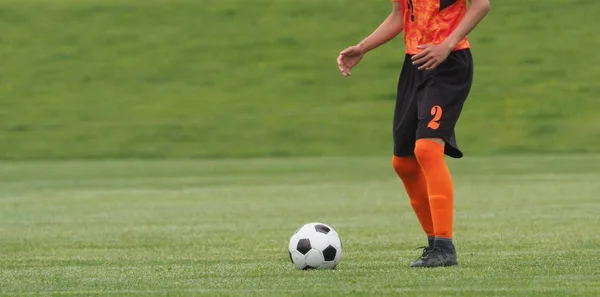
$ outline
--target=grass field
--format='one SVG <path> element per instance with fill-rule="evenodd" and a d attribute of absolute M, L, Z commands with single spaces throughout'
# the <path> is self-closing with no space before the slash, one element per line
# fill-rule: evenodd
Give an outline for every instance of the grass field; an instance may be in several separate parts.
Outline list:
<path fill-rule="evenodd" d="M 391 10 L 390 0 L 301 0 L 108 0 L 0 0 L 0 19 L 3 63 L 0 71 L 0 159 L 217 157 L 378 155 L 391 153 L 391 122 L 395 86 L 402 62 L 403 46 L 400 38 L 369 55 L 356 69 L 351 79 L 343 79 L 337 70 L 335 59 L 340 50 L 369 34 Z M 471 36 L 476 65 L 475 84 L 458 128 L 460 142 L 466 145 L 465 153 L 482 155 L 514 152 L 545 153 L 600 153 L 600 126 L 597 117 L 600 71 L 599 39 L 594 24 L 600 12 L 598 0 L 549 0 L 541 1 L 493 0 L 491 14 Z"/>
<path fill-rule="evenodd" d="M 101 0 L 0 0 L 1 54 L 0 81 L 0 296 L 367 296 L 600 296 L 600 182 L 600 122 L 598 118 L 600 63 L 597 17 L 600 13 L 599 0 L 493 1 L 491 14 L 470 37 L 475 59 L 475 83 L 458 127 L 458 140 L 467 158 L 448 161 L 454 173 L 456 196 L 455 237 L 461 266 L 431 270 L 408 269 L 425 240 L 401 184 L 391 167 L 391 121 L 396 83 L 404 52 L 401 38 L 368 55 L 346 80 L 338 72 L 334 61 L 340 50 L 369 34 L 390 11 L 390 0 Z M 345 246 L 341 264 L 333 271 L 296 271 L 288 260 L 287 240 L 301 224 L 316 221 L 332 225 L 340 234 Z"/>
<path fill-rule="evenodd" d="M 414 248 L 424 243 L 418 224 L 387 158 L 304 158 L 186 161 L 63 161 L 2 162 L 0 175 L 0 296 L 128 296 L 141 295 L 164 296 L 239 296 L 326 296 L 349 295 L 442 296 L 598 296 L 600 292 L 600 238 L 598 233 L 600 205 L 596 194 L 600 192 L 600 156 L 475 157 L 449 163 L 455 175 L 457 202 L 455 239 L 459 253 L 460 267 L 431 270 L 411 270 L 407 265 L 419 255 Z M 309 221 L 322 221 L 335 227 L 344 241 L 344 257 L 336 271 L 295 271 L 287 256 L 287 240 L 298 226 Z"/>

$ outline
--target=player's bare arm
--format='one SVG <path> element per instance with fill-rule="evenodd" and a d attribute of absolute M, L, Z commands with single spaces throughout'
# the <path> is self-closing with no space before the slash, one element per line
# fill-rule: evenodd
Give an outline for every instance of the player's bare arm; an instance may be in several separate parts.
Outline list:
<path fill-rule="evenodd" d="M 360 62 L 360 61 L 366 53 L 384 44 L 391 40 L 401 33 L 403 28 L 401 7 L 399 3 L 394 3 L 392 11 L 389 15 L 374 32 L 367 37 L 358 44 L 344 49 L 339 55 L 337 59 L 338 67 L 341 73 L 345 76 L 351 75 L 351 69 Z"/>
<path fill-rule="evenodd" d="M 470 0 L 470 5 L 465 15 L 455 30 L 447 37 L 443 43 L 439 44 L 432 44 L 420 45 L 418 48 L 422 51 L 412 57 L 413 65 L 420 65 L 418 69 L 421 70 L 433 70 L 446 59 L 452 50 L 457 44 L 461 40 L 469 34 L 480 22 L 488 13 L 490 9 L 490 4 L 489 0 Z"/>

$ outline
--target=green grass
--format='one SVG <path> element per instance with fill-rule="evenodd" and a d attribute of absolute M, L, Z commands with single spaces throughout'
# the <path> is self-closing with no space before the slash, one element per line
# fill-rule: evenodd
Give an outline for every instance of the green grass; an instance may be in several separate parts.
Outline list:
<path fill-rule="evenodd" d="M 457 195 L 456 206 L 455 239 L 459 253 L 460 267 L 429 270 L 411 270 L 408 266 L 419 253 L 414 248 L 424 243 L 423 236 L 388 158 L 301 158 L 187 161 L 51 161 L 3 162 L 0 166 L 0 295 L 5 296 L 185 296 L 335 296 L 339 295 L 466 296 L 596 296 L 600 293 L 600 238 L 596 229 L 599 224 L 600 156 L 534 156 L 528 157 L 477 157 L 449 161 L 454 174 Z M 286 249 L 287 241 L 297 227 L 309 221 L 320 221 L 333 225 L 344 240 L 344 257 L 336 271 L 296 271 L 289 262 Z"/>
<path fill-rule="evenodd" d="M 343 79 L 336 70 L 335 59 L 340 50 L 369 34 L 390 11 L 390 1 L 341 0 L 337 1 L 242 0 L 126 0 L 122 1 L 78 0 L 0 0 L 0 23 L 2 33 L 0 84 L 0 159 L 169 157 L 328 156 L 378 155 L 391 153 L 391 121 L 395 87 L 403 56 L 401 38 L 369 55 L 359 66 L 351 79 Z M 476 80 L 458 129 L 460 142 L 468 154 L 489 154 L 513 152 L 577 153 L 598 152 L 600 132 L 597 116 L 600 71 L 598 50 L 600 43 L 594 23 L 600 12 L 600 2 L 593 0 L 556 0 L 538 1 L 504 0 L 493 2 L 491 14 L 471 36 L 476 65 Z"/>
<path fill-rule="evenodd" d="M 600 13 L 600 2 L 594 0 L 494 1 L 491 14 L 471 36 L 476 66 L 476 82 L 458 127 L 458 140 L 467 156 L 464 160 L 450 160 L 457 192 L 455 234 L 461 267 L 414 271 L 407 267 L 418 255 L 414 248 L 425 243 L 420 228 L 391 165 L 391 122 L 395 86 L 404 50 L 400 38 L 366 57 L 348 80 L 340 77 L 334 61 L 339 51 L 370 33 L 390 11 L 390 1 L 247 0 L 56 0 L 0 0 L 2 35 L 0 79 L 0 163 L 0 296 L 195 296 L 199 295 L 310 296 L 362 295 L 445 296 L 600 296 L 599 248 L 600 130 L 597 114 L 600 72 L 596 18 Z M 287 240 L 301 224 L 316 221 L 331 224 L 344 240 L 344 258 L 336 271 L 296 271 L 288 261 Z"/>

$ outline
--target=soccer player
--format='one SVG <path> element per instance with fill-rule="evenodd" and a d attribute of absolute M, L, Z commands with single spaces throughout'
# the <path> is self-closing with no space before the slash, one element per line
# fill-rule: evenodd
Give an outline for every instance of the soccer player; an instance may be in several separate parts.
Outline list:
<path fill-rule="evenodd" d="M 467 6 L 467 0 L 393 0 L 393 8 L 391 13 L 376 30 L 358 44 L 344 49 L 337 58 L 339 69 L 344 76 L 350 76 L 352 68 L 358 64 L 365 54 L 391 40 L 404 31 L 405 57 L 398 83 L 393 123 L 393 152 L 392 165 L 402 182 L 410 200 L 411 205 L 428 239 L 428 243 L 419 259 L 412 263 L 410 267 L 436 267 L 458 265 L 456 251 L 453 242 L 454 191 L 451 175 L 445 162 L 444 155 L 454 158 L 461 158 L 463 154 L 458 147 L 455 136 L 455 127 L 466 99 L 470 91 L 473 78 L 473 61 L 467 36 L 487 14 L 490 8 L 489 0 L 470 0 Z"/>

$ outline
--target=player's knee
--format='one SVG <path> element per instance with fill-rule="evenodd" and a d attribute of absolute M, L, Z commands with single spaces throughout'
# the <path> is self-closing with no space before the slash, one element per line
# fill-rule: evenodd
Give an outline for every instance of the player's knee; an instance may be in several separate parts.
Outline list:
<path fill-rule="evenodd" d="M 439 158 L 439 156 L 444 154 L 444 147 L 443 140 L 431 139 L 422 139 L 417 141 L 415 146 L 414 153 L 416 158 L 420 164 L 428 163 L 430 160 Z"/>
<path fill-rule="evenodd" d="M 409 179 L 418 177 L 420 173 L 420 167 L 418 163 L 414 157 L 400 157 L 394 156 L 392 162 L 393 167 L 395 171 L 401 179 Z"/>

